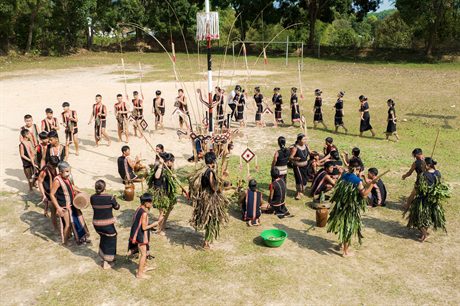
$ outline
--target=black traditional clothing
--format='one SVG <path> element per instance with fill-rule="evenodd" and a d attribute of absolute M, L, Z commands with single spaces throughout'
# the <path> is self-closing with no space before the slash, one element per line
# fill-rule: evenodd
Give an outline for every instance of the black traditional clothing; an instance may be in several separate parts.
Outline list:
<path fill-rule="evenodd" d="M 72 110 L 70 111 L 66 111 L 62 112 L 62 120 L 65 127 L 65 131 L 66 141 L 69 144 L 73 142 L 74 136 L 74 135 L 78 133 L 78 129 L 77 122 L 72 121 L 71 119 L 75 119 L 76 117 L 76 111 Z"/>
<path fill-rule="evenodd" d="M 128 111 L 126 104 L 123 100 L 122 102 L 119 102 L 114 105 L 115 109 L 118 129 L 124 132 L 126 127 L 128 115 L 127 111 Z"/>
<path fill-rule="evenodd" d="M 339 126 L 344 124 L 343 121 L 343 100 L 342 98 L 338 98 L 336 102 L 334 107 L 335 109 L 335 113 L 334 122 L 335 126 Z"/>
<path fill-rule="evenodd" d="M 50 162 L 50 158 L 51 156 L 55 156 L 58 157 L 60 162 L 65 160 L 66 151 L 66 147 L 60 143 L 58 147 L 55 147 L 50 144 L 47 145 L 47 146 L 45 158 L 45 164 L 49 163 Z"/>
<path fill-rule="evenodd" d="M 262 200 L 262 196 L 261 192 L 257 191 L 252 191 L 248 189 L 245 194 L 245 199 L 243 204 L 241 208 L 242 208 L 242 217 L 243 221 L 255 221 L 260 218 L 261 214 L 261 210 L 260 208 Z"/>
<path fill-rule="evenodd" d="M 275 120 L 280 123 L 283 123 L 282 114 L 282 96 L 279 94 L 274 94 L 272 98 L 273 105 L 274 103 L 275 105 Z"/>
<path fill-rule="evenodd" d="M 93 194 L 90 199 L 94 214 L 93 219 L 93 224 L 95 231 L 100 235 L 99 251 L 99 255 L 104 261 L 111 262 L 115 260 L 117 241 L 117 232 L 115 226 L 116 219 L 113 215 L 113 209 L 118 210 L 120 207 L 114 196 L 105 194 Z"/>
<path fill-rule="evenodd" d="M 41 125 L 42 131 L 44 131 L 49 132 L 53 130 L 57 130 L 58 123 L 57 118 L 54 117 L 50 119 L 52 120 L 48 120 L 48 118 L 46 118 L 41 121 Z"/>
<path fill-rule="evenodd" d="M 364 101 L 361 105 L 360 110 L 363 114 L 362 113 L 362 118 L 360 121 L 360 132 L 369 131 L 367 130 L 372 130 L 372 125 L 371 127 L 370 121 L 369 106 L 367 101 Z"/>
<path fill-rule="evenodd" d="M 220 94 L 214 94 L 213 98 L 213 102 L 216 103 L 217 101 L 216 108 L 216 120 L 219 128 L 222 129 L 224 125 L 225 118 L 224 113 L 224 97 Z"/>
<path fill-rule="evenodd" d="M 158 102 L 158 98 L 155 97 L 153 100 L 153 107 L 154 111 L 155 119 L 156 122 L 160 122 L 162 116 L 163 117 L 165 114 L 165 104 L 164 99 L 160 97 Z"/>
<path fill-rule="evenodd" d="M 86 241 L 89 236 L 89 232 L 82 214 L 81 210 L 73 206 L 73 201 L 75 196 L 75 192 L 73 188 L 73 185 L 69 178 L 64 178 L 59 175 L 54 178 L 54 180 L 59 182 L 59 187 L 56 192 L 55 196 L 60 207 L 64 208 L 66 213 L 69 215 L 70 225 L 76 241 L 78 245 L 79 244 Z M 60 217 L 60 227 L 62 242 L 64 242 L 64 235 L 65 219 L 62 217 Z"/>
<path fill-rule="evenodd" d="M 30 159 L 31 161 L 25 159 L 21 157 L 21 159 L 25 175 L 29 182 L 32 182 L 34 173 L 37 171 L 34 167 L 32 162 L 35 158 L 35 154 L 34 150 L 30 141 L 22 141 L 19 145 L 20 150 L 22 147 L 24 154 L 24 156 Z"/>
<path fill-rule="evenodd" d="M 290 153 L 289 149 L 285 148 L 277 151 L 277 157 L 275 162 L 274 167 L 278 169 L 280 173 L 280 177 L 282 177 L 286 182 L 286 178 L 288 170 L 288 166 L 287 166 L 289 161 Z"/>
<path fill-rule="evenodd" d="M 150 230 L 143 230 L 142 225 L 142 217 L 147 214 L 147 211 L 142 208 L 143 207 L 138 207 L 134 214 L 129 238 L 128 249 L 132 254 L 139 253 L 139 245 L 147 245 L 147 254 L 149 254 Z"/>
<path fill-rule="evenodd" d="M 369 195 L 370 205 L 374 207 L 379 206 L 386 206 L 387 191 L 385 186 L 382 180 L 380 178 L 378 181 L 372 189 L 370 194 Z"/>
<path fill-rule="evenodd" d="M 245 98 L 243 93 L 239 94 L 238 93 L 235 97 L 239 96 L 236 104 L 237 106 L 237 112 L 236 116 L 237 122 L 244 122 L 244 118 L 245 102 L 246 104 Z"/>
<path fill-rule="evenodd" d="M 133 168 L 131 166 L 128 161 L 128 157 L 126 157 L 123 155 L 119 157 L 118 156 L 117 162 L 118 168 L 118 172 L 124 183 L 126 183 L 137 178 L 137 176 L 134 172 Z"/>
<path fill-rule="evenodd" d="M 327 186 L 326 176 L 328 175 L 327 171 L 323 168 L 316 174 L 313 180 L 312 185 L 310 192 L 310 196 L 313 197 L 327 191 Z"/>
<path fill-rule="evenodd" d="M 95 119 L 94 132 L 97 140 L 101 139 L 102 135 L 102 129 L 107 127 L 106 126 L 106 120 L 107 110 L 105 105 L 97 103 L 93 105 L 93 115 Z"/>
<path fill-rule="evenodd" d="M 132 113 L 134 120 L 138 121 L 143 119 L 143 101 L 140 99 L 132 99 L 133 106 L 134 108 Z"/>
<path fill-rule="evenodd" d="M 296 94 L 292 94 L 290 99 L 291 111 L 291 121 L 294 122 L 300 122 L 300 110 L 298 102 L 298 98 Z"/>
<path fill-rule="evenodd" d="M 388 121 L 386 131 L 387 134 L 392 134 L 396 132 L 396 123 L 393 117 L 396 118 L 395 108 L 394 107 L 390 107 L 388 111 L 388 115 L 387 120 Z"/>
<path fill-rule="evenodd" d="M 303 146 L 295 145 L 296 151 L 294 158 L 298 158 L 300 159 L 293 162 L 293 167 L 296 185 L 296 189 L 299 193 L 303 191 L 308 182 L 308 169 L 307 165 L 308 163 L 309 151 L 307 145 Z"/>
<path fill-rule="evenodd" d="M 254 95 L 254 98 L 256 105 L 257 110 L 256 108 L 255 120 L 256 122 L 260 122 L 262 120 L 263 108 L 263 95 L 259 93 Z"/>
<path fill-rule="evenodd" d="M 314 106 L 314 116 L 313 120 L 316 122 L 321 122 L 323 121 L 322 106 L 322 98 L 321 96 L 317 96 L 315 99 Z"/>
<path fill-rule="evenodd" d="M 270 185 L 270 191 L 272 192 L 272 196 L 269 203 L 275 212 L 276 215 L 281 218 L 288 214 L 288 210 L 285 205 L 286 190 L 286 183 L 283 179 L 279 178 L 275 179 Z"/>
<path fill-rule="evenodd" d="M 45 176 L 42 183 L 45 194 L 46 199 L 44 202 L 45 208 L 45 212 L 47 212 L 49 208 L 52 204 L 50 196 L 50 193 L 53 181 L 57 174 L 56 168 L 53 167 L 48 164 L 47 163 L 40 171 L 40 173 L 44 172 Z"/>

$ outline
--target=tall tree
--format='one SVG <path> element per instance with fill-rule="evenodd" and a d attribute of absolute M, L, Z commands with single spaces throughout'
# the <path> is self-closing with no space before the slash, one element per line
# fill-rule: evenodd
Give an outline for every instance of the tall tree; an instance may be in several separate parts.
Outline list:
<path fill-rule="evenodd" d="M 327 21 L 331 22 L 331 13 L 335 11 L 340 13 L 344 12 L 353 13 L 357 16 L 358 20 L 362 20 L 365 15 L 369 12 L 377 9 L 382 0 L 305 0 L 305 2 L 308 12 L 309 36 L 307 45 L 311 48 L 315 45 L 315 29 L 317 20 Z"/>
<path fill-rule="evenodd" d="M 431 56 L 434 48 L 440 35 L 440 30 L 443 28 L 449 28 L 446 24 L 446 15 L 451 14 L 459 15 L 460 5 L 459 0 L 426 0 L 422 1 L 404 0 L 396 0 L 396 6 L 400 13 L 402 18 L 406 23 L 414 28 L 416 36 L 417 35 L 424 38 L 425 42 L 425 52 L 427 56 Z"/>

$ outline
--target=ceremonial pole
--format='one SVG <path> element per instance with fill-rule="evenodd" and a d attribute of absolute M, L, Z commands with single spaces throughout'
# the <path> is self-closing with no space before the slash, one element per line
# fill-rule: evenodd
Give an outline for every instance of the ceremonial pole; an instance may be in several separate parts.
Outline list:
<path fill-rule="evenodd" d="M 211 49 L 210 16 L 210 5 L 209 0 L 205 0 L 206 25 L 206 30 L 207 52 L 207 58 L 208 80 L 207 79 L 208 87 L 208 125 L 209 135 L 212 136 L 213 132 L 213 112 L 212 89 L 213 91 L 212 84 L 212 66 Z"/>
<path fill-rule="evenodd" d="M 207 120 L 209 134 L 211 137 L 214 131 L 213 120 L 213 107 L 212 94 L 213 90 L 212 79 L 212 66 L 211 47 L 211 43 L 212 39 L 219 39 L 219 27 L 218 12 L 210 12 L 210 5 L 209 0 L 205 0 L 205 12 L 197 12 L 197 40 L 201 41 L 205 40 L 207 48 L 207 66 L 208 70 L 207 72 L 208 98 L 206 102 L 201 96 L 201 91 L 197 90 L 200 94 L 200 101 L 208 107 L 208 122 Z"/>

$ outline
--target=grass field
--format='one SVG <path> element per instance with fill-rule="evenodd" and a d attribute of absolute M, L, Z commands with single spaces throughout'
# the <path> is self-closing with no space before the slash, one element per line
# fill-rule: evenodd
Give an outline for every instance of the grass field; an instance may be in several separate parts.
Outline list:
<path fill-rule="evenodd" d="M 320 151 L 325 137 L 332 136 L 340 150 L 350 150 L 355 146 L 360 147 L 365 165 L 393 171 L 384 178 L 389 194 L 388 207 L 370 209 L 364 216 L 364 243 L 360 246 L 354 243 L 355 257 L 342 258 L 336 248 L 336 237 L 315 226 L 315 212 L 307 206 L 310 200 L 294 201 L 294 175 L 289 174 L 289 198 L 286 205 L 296 217 L 280 220 L 274 216 L 263 216 L 261 228 L 249 228 L 240 220 L 240 214 L 234 203 L 230 209 L 230 222 L 211 251 L 200 250 L 202 234 L 194 232 L 188 223 L 192 209 L 181 200 L 172 213 L 166 238 L 153 235 L 151 246 L 157 267 L 151 280 L 141 281 L 134 279 L 136 263 L 124 258 L 131 221 L 137 203 L 120 201 L 122 209 L 117 212 L 118 254 L 116 269 L 106 272 L 98 267 L 99 259 L 97 254 L 99 238 L 90 224 L 93 244 L 87 247 L 72 246 L 65 248 L 59 245 L 57 233 L 53 232 L 49 220 L 43 217 L 39 196 L 4 192 L 0 195 L 0 267 L 1 304 L 77 305 L 178 304 L 249 304 L 404 305 L 432 304 L 437 305 L 458 305 L 460 301 L 460 211 L 458 203 L 460 199 L 460 133 L 458 96 L 460 85 L 460 66 L 456 63 L 430 64 L 354 63 L 305 59 L 301 85 L 305 96 L 301 106 L 310 125 L 314 88 L 321 88 L 324 93 L 325 122 L 331 127 L 336 92 L 345 90 L 345 122 L 350 131 L 348 135 L 333 135 L 330 131 L 309 129 L 310 147 Z M 436 232 L 425 244 L 418 243 L 415 230 L 408 229 L 402 217 L 401 202 L 411 192 L 414 177 L 401 181 L 401 175 L 407 171 L 412 161 L 410 153 L 417 146 L 430 155 L 438 128 L 440 139 L 434 156 L 445 180 L 453 187 L 452 197 L 445 206 L 449 233 Z M 120 54 L 91 53 L 60 58 L 0 59 L 0 79 L 18 77 L 43 69 L 47 71 L 113 65 L 113 73 L 120 74 Z M 272 87 L 279 86 L 287 99 L 290 86 L 300 87 L 295 59 L 286 68 L 283 59 L 269 59 L 269 65 L 254 65 L 256 57 L 249 57 L 250 77 L 230 77 L 233 84 L 239 83 L 249 88 L 259 84 L 267 97 Z M 245 131 L 245 136 L 236 140 L 241 147 L 247 145 L 257 153 L 261 171 L 252 173 L 264 195 L 268 194 L 269 168 L 277 137 L 284 134 L 292 144 L 300 128 L 289 127 L 257 129 L 251 125 Z M 138 60 L 151 67 L 145 74 L 145 79 L 173 81 L 171 66 L 165 55 L 129 53 L 122 55 L 134 74 Z M 375 139 L 357 137 L 359 119 L 357 98 L 361 93 L 369 97 L 373 125 L 378 134 Z M 388 97 L 395 99 L 401 141 L 397 143 L 383 141 Z M 188 63 L 185 55 L 179 54 L 177 67 L 183 82 L 199 77 L 205 67 L 203 56 L 199 66 L 194 56 Z M 265 248 L 258 237 L 261 231 L 273 227 L 284 229 L 290 236 L 280 249 Z M 246 70 L 242 57 L 234 61 L 228 57 L 224 68 L 227 78 L 233 69 Z M 238 155 L 231 158 L 231 178 L 234 182 L 238 175 Z M 194 168 L 188 167 L 177 170 L 182 179 Z M 92 212 L 90 207 L 83 212 L 87 222 L 91 224 Z M 220 55 L 214 62 L 216 74 L 223 59 Z M 257 70 L 273 71 L 277 73 L 263 77 Z M 118 190 L 110 191 L 120 196 Z"/>

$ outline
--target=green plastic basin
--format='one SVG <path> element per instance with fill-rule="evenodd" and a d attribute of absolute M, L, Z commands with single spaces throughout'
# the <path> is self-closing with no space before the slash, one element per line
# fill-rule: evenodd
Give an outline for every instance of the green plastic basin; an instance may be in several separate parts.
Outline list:
<path fill-rule="evenodd" d="M 270 230 L 265 230 L 261 233 L 260 237 L 261 236 L 266 246 L 271 247 L 275 247 L 273 248 L 279 247 L 283 244 L 288 235 L 287 234 L 284 230 L 276 229 L 268 229 Z"/>

